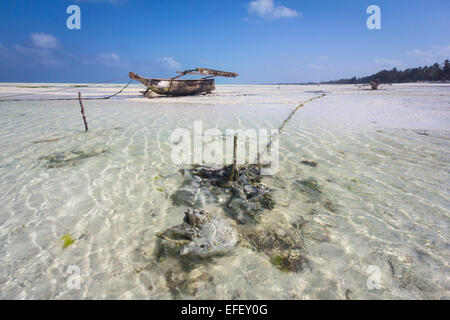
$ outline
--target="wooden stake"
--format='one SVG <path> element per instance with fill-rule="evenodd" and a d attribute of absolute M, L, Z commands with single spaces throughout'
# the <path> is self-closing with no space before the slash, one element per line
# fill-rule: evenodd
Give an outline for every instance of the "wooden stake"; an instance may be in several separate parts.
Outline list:
<path fill-rule="evenodd" d="M 237 179 L 238 179 L 237 157 L 237 143 L 238 135 L 236 134 L 234 135 L 233 156 L 233 164 L 230 173 L 229 178 L 229 182 L 231 182 Z"/>
<path fill-rule="evenodd" d="M 78 92 L 78 97 L 81 109 L 81 113 L 83 118 L 85 128 L 85 132 L 89 131 L 88 130 L 88 125 L 86 119 L 85 112 L 84 114 L 84 109 L 82 101 L 81 94 L 82 93 Z"/>
<path fill-rule="evenodd" d="M 236 169 L 237 163 L 237 143 L 238 135 L 236 134 L 234 135 L 233 154 L 233 164 Z"/>

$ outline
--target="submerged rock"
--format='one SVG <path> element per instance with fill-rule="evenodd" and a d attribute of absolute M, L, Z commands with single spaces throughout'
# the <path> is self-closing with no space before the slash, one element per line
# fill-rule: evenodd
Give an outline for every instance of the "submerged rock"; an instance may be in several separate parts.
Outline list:
<path fill-rule="evenodd" d="M 316 179 L 312 177 L 310 177 L 310 178 L 296 181 L 295 184 L 298 190 L 305 193 L 311 193 L 313 192 L 318 193 L 322 193 Z"/>
<path fill-rule="evenodd" d="M 265 254 L 270 258 L 273 265 L 282 271 L 291 272 L 299 272 L 305 269 L 307 262 L 304 252 L 304 245 L 299 235 L 286 232 L 277 232 L 273 230 L 263 230 L 259 228 L 252 228 L 247 231 L 242 233 L 242 237 L 250 247 Z"/>
<path fill-rule="evenodd" d="M 39 161 L 43 160 L 47 160 L 46 164 L 45 164 L 47 168 L 58 168 L 68 166 L 74 166 L 78 164 L 81 160 L 100 155 L 108 152 L 106 149 L 101 151 L 94 151 L 90 152 L 80 151 L 73 151 L 59 152 L 38 158 Z"/>
<path fill-rule="evenodd" d="M 272 210 L 275 204 L 272 198 L 271 190 L 262 185 L 254 186 L 247 185 L 241 186 L 232 186 L 232 194 L 227 204 L 227 208 L 235 219 L 244 224 L 247 216 L 254 217 L 254 215 L 264 209 Z"/>
<path fill-rule="evenodd" d="M 304 270 L 304 259 L 301 254 L 299 250 L 291 250 L 289 251 L 285 251 L 277 254 L 272 257 L 272 264 L 279 269 L 286 272 L 298 272 Z"/>
<path fill-rule="evenodd" d="M 197 209 L 202 208 L 204 203 L 219 203 L 238 221 L 244 223 L 248 217 L 252 217 L 258 212 L 264 209 L 270 210 L 274 208 L 275 203 L 272 197 L 272 190 L 261 184 L 261 170 L 259 166 L 255 165 L 240 166 L 238 170 L 236 178 L 232 181 L 228 181 L 232 170 L 232 165 L 219 168 L 214 168 L 203 166 L 194 166 L 189 170 L 181 170 L 187 179 L 179 189 L 171 197 L 174 204 L 180 206 L 186 206 Z"/>
<path fill-rule="evenodd" d="M 201 208 L 202 204 L 198 196 L 199 192 L 199 185 L 194 183 L 190 184 L 185 182 L 175 193 L 170 196 L 174 205 L 181 206 L 186 206 L 192 208 Z"/>
<path fill-rule="evenodd" d="M 195 209 L 201 209 L 205 203 L 211 203 L 220 202 L 222 197 L 220 192 L 218 192 L 211 186 L 205 185 L 201 185 L 197 179 L 195 179 L 199 177 L 193 177 L 188 178 L 177 191 L 170 196 L 174 205 L 188 207 Z"/>
<path fill-rule="evenodd" d="M 321 187 L 315 178 L 311 177 L 309 178 L 295 181 L 293 184 L 293 189 L 298 191 L 306 196 L 306 202 L 314 204 L 319 203 L 327 210 L 333 212 L 337 212 L 339 207 L 335 200 L 330 200 L 330 197 L 323 194 Z M 318 210 L 313 209 L 307 214 L 316 214 Z"/>
<path fill-rule="evenodd" d="M 304 160 L 300 162 L 302 163 L 300 164 L 302 164 L 312 167 L 317 167 L 317 163 L 313 161 Z"/>
<path fill-rule="evenodd" d="M 318 202 L 320 199 L 322 192 L 320 188 L 316 179 L 312 177 L 309 177 L 311 178 L 301 180 L 297 180 L 294 184 L 294 188 L 299 191 L 303 193 L 309 198 L 309 202 L 314 203 Z"/>
<path fill-rule="evenodd" d="M 195 296 L 200 286 L 206 283 L 212 283 L 214 278 L 208 273 L 204 272 L 199 275 L 195 277 L 191 277 L 184 275 L 176 274 L 173 270 L 169 269 L 165 274 L 166 284 L 172 294 L 173 298 L 178 299 L 182 298 L 186 295 L 191 296 Z"/>
<path fill-rule="evenodd" d="M 338 205 L 333 202 L 329 200 L 325 200 L 321 202 L 324 207 L 328 210 L 332 212 L 336 212 L 338 210 L 337 206 Z"/>
<path fill-rule="evenodd" d="M 202 257 L 218 254 L 226 253 L 236 246 L 238 239 L 235 232 L 226 220 L 213 217 L 205 211 L 187 210 L 185 213 L 184 222 L 157 235 L 163 240 L 163 244 L 180 249 L 180 254 L 185 255 L 190 254 Z"/>
<path fill-rule="evenodd" d="M 330 242 L 330 237 L 329 232 L 326 227 L 317 223 L 308 223 L 304 225 L 303 225 L 301 229 L 302 235 L 305 239 L 310 239 L 317 242 Z"/>
<path fill-rule="evenodd" d="M 291 224 L 294 228 L 299 229 L 300 229 L 308 223 L 302 216 L 298 216 Z"/>

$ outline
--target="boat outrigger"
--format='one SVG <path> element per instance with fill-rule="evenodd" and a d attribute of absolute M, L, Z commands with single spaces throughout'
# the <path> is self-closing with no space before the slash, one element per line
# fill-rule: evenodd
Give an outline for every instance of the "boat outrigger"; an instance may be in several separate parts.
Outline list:
<path fill-rule="evenodd" d="M 144 78 L 132 72 L 129 73 L 129 77 L 134 80 L 141 82 L 147 89 L 146 91 L 142 91 L 145 97 L 151 98 L 158 95 L 171 96 L 180 96 L 202 94 L 200 93 L 208 94 L 215 90 L 215 84 L 214 77 L 218 76 L 229 77 L 238 77 L 237 73 L 201 68 L 196 68 L 196 69 L 181 71 L 177 71 L 178 75 L 175 77 L 167 79 Z M 207 75 L 204 78 L 191 80 L 189 79 L 177 79 L 185 75 Z"/>

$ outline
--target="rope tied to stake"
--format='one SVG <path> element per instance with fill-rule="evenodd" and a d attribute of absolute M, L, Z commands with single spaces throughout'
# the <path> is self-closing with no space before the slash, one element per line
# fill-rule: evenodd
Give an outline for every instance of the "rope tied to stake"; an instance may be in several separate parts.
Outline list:
<path fill-rule="evenodd" d="M 272 144 L 272 142 L 275 136 L 280 134 L 283 129 L 288 122 L 293 116 L 296 112 L 306 104 L 316 99 L 317 99 L 321 98 L 325 96 L 325 94 L 322 94 L 322 95 L 314 97 L 303 102 L 296 107 L 294 109 L 282 123 L 281 125 L 276 132 L 272 135 L 271 136 L 265 150 L 269 150 Z M 261 151 L 257 156 L 257 163 L 260 164 L 260 157 L 263 152 Z"/>
<path fill-rule="evenodd" d="M 44 92 L 36 93 L 28 93 L 12 95 L 4 96 L 0 96 L 0 101 L 4 102 L 9 101 L 47 101 L 70 100 L 78 100 L 78 98 L 55 98 L 33 99 L 1 99 L 4 98 L 12 97 L 29 96 L 40 95 L 48 93 L 59 92 L 67 90 L 78 89 L 78 87 L 64 87 L 64 88 L 52 90 Z M 83 100 L 100 100 L 109 99 L 119 94 L 129 86 L 133 80 L 132 78 L 128 83 L 117 92 L 111 95 L 102 97 L 87 97 Z M 127 78 L 129 77 L 121 77 L 123 78 L 118 78 L 100 82 L 93 83 L 94 85 L 97 84 L 107 83 Z"/>

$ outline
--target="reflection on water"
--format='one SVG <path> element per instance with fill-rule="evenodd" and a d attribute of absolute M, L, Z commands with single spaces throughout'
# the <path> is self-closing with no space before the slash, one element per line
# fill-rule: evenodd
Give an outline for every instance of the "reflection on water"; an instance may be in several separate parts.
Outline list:
<path fill-rule="evenodd" d="M 392 86 L 381 92 L 360 91 L 352 86 L 331 86 L 318 89 L 313 86 L 219 86 L 214 95 L 197 97 L 148 99 L 135 98 L 101 101 L 86 101 L 85 106 L 90 131 L 85 134 L 77 101 L 0 102 L 0 175 L 0 297 L 5 298 L 47 299 L 52 298 L 176 299 L 183 298 L 210 299 L 324 299 L 449 298 L 449 216 L 450 200 L 448 185 L 450 179 L 449 87 Z M 276 175 L 263 177 L 261 182 L 273 190 L 274 208 L 260 212 L 254 223 L 239 223 L 220 202 L 204 201 L 203 209 L 230 224 L 241 238 L 239 244 L 228 254 L 203 258 L 188 258 L 162 250 L 157 234 L 182 222 L 186 207 L 173 204 L 172 197 L 186 181 L 180 170 L 190 167 L 175 165 L 171 159 L 170 134 L 177 128 L 193 129 L 193 122 L 201 119 L 204 128 L 231 129 L 277 128 L 294 107 L 324 90 L 328 95 L 305 106 L 288 123 L 280 137 L 280 168 Z M 80 267 L 80 290 L 67 287 L 69 265 Z M 370 287 L 367 280 L 379 271 L 380 285 Z M 67 235 L 74 241 L 65 248 L 60 239 Z M 129 87 L 126 92 L 134 96 L 138 87 Z M 387 116 L 390 110 L 397 119 Z"/>

